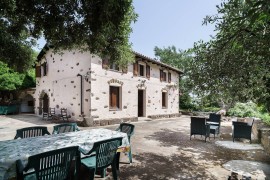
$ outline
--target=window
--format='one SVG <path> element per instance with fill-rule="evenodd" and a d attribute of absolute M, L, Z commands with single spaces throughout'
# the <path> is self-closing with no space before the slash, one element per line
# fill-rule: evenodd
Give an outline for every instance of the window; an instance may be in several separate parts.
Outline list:
<path fill-rule="evenodd" d="M 110 65 L 110 70 L 120 71 L 119 70 L 119 66 L 117 64 L 113 63 L 111 64 Z"/>
<path fill-rule="evenodd" d="M 138 63 L 137 62 L 133 64 L 133 74 L 134 76 L 138 76 Z"/>
<path fill-rule="evenodd" d="M 116 71 L 119 71 L 120 69 L 118 65 L 116 63 L 112 62 L 110 64 L 109 58 L 107 57 L 103 59 L 102 60 L 102 68 L 104 69 L 108 69 Z"/>
<path fill-rule="evenodd" d="M 167 76 L 166 72 L 163 72 L 163 81 L 167 82 L 165 81 L 167 81 Z"/>
<path fill-rule="evenodd" d="M 103 60 L 102 58 L 102 68 L 104 69 L 108 69 L 109 61 L 109 59 L 108 58 L 104 58 Z"/>
<path fill-rule="evenodd" d="M 169 71 L 168 76 L 168 82 L 171 83 L 171 73 Z"/>
<path fill-rule="evenodd" d="M 150 78 L 150 66 L 148 64 L 146 67 L 146 76 L 149 80 Z"/>
<path fill-rule="evenodd" d="M 162 70 L 160 70 L 160 80 L 161 82 L 164 81 L 166 82 L 167 80 L 167 76 L 166 72 L 165 72 Z"/>
<path fill-rule="evenodd" d="M 43 68 L 43 76 L 46 76 L 47 74 L 47 63 L 45 61 L 42 66 Z"/>
<path fill-rule="evenodd" d="M 121 91 L 120 87 L 110 86 L 110 93 L 109 91 L 110 96 L 109 98 L 110 110 L 120 110 L 121 100 L 120 95 L 121 97 Z"/>
<path fill-rule="evenodd" d="M 162 106 L 163 110 L 165 108 L 167 108 L 167 92 L 162 92 Z"/>
<path fill-rule="evenodd" d="M 36 77 L 41 77 L 41 67 L 37 65 L 36 68 Z"/>
<path fill-rule="evenodd" d="M 145 76 L 144 70 L 145 66 L 140 64 L 139 65 L 139 75 L 141 76 Z"/>
<path fill-rule="evenodd" d="M 34 101 L 27 101 L 28 106 L 34 106 Z"/>

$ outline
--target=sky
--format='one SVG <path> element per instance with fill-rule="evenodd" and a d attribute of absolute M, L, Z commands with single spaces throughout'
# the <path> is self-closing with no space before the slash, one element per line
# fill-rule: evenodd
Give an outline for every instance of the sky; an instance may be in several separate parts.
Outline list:
<path fill-rule="evenodd" d="M 193 47 L 194 42 L 201 40 L 208 41 L 210 40 L 210 35 L 215 35 L 214 29 L 214 25 L 202 25 L 203 18 L 207 15 L 213 15 L 217 13 L 216 5 L 220 4 L 222 0 L 133 0 L 135 11 L 139 16 L 136 23 L 132 25 L 133 31 L 130 37 L 130 41 L 133 45 L 133 50 L 149 57 L 154 58 L 154 47 L 156 46 L 162 48 L 174 45 L 178 49 L 186 50 Z"/>
<path fill-rule="evenodd" d="M 130 40 L 133 50 L 149 57 L 154 58 L 154 47 L 156 46 L 162 48 L 174 45 L 178 49 L 186 50 L 193 47 L 194 42 L 201 40 L 208 41 L 210 40 L 210 35 L 215 35 L 214 29 L 214 25 L 202 25 L 203 18 L 207 15 L 212 15 L 217 14 L 216 5 L 220 4 L 221 0 L 133 0 L 133 4 L 135 8 L 135 11 L 138 15 L 137 21 L 132 24 L 133 31 L 130 35 Z M 38 51 L 43 47 L 45 43 L 44 38 L 38 41 L 39 46 Z"/>

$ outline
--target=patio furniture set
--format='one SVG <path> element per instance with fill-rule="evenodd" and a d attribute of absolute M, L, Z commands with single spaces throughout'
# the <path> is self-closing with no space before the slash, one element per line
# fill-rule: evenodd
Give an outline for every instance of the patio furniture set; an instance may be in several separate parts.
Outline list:
<path fill-rule="evenodd" d="M 218 137 L 220 133 L 221 115 L 219 114 L 210 113 L 209 118 L 201 117 L 191 117 L 190 132 L 190 141 L 192 135 L 199 135 L 204 136 L 205 143 L 208 137 L 210 141 L 210 134 L 214 134 L 214 140 L 217 135 Z M 254 119 L 253 119 L 249 122 L 237 122 L 233 121 L 232 124 L 233 129 L 232 132 L 232 136 L 233 142 L 237 139 L 242 138 L 250 140 L 250 144 L 251 143 L 252 125 L 253 127 Z"/>
<path fill-rule="evenodd" d="M 65 108 L 61 108 L 60 110 L 60 114 L 56 114 L 55 112 L 55 108 L 48 108 L 48 112 L 43 112 L 43 116 L 42 119 L 45 120 L 58 119 L 62 119 L 64 121 L 68 121 L 69 115 L 68 117 L 67 109 Z"/>
<path fill-rule="evenodd" d="M 105 177 L 106 173 L 106 168 L 110 166 L 112 167 L 113 179 L 117 179 L 118 175 L 120 154 L 122 152 L 128 153 L 130 164 L 132 160 L 130 142 L 130 138 L 134 133 L 134 125 L 127 123 L 122 123 L 115 131 L 106 129 L 93 129 L 80 131 L 75 123 L 67 123 L 54 126 L 52 134 L 48 132 L 47 127 L 39 126 L 18 129 L 14 140 L 0 141 L 0 180 L 13 178 L 22 179 L 80 179 L 80 167 L 83 166 L 89 170 L 90 174 L 90 179 L 94 179 L 95 175 L 98 170 L 102 172 L 100 176 Z"/>

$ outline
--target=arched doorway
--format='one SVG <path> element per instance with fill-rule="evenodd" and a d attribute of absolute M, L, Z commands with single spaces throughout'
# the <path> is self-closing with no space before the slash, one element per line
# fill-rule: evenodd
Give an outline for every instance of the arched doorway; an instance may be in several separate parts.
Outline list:
<path fill-rule="evenodd" d="M 20 112 L 23 113 L 34 113 L 34 98 L 29 94 L 28 94 L 23 98 L 22 99 L 20 107 Z"/>
<path fill-rule="evenodd" d="M 42 105 L 43 112 L 47 112 L 48 114 L 49 104 L 49 98 L 47 94 L 45 93 L 42 99 L 43 103 L 42 102 L 43 106 Z"/>

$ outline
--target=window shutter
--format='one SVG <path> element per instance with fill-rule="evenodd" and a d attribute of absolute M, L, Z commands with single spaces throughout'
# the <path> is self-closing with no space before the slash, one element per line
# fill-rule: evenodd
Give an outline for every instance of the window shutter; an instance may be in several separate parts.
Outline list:
<path fill-rule="evenodd" d="M 160 81 L 163 81 L 163 70 L 160 70 Z"/>
<path fill-rule="evenodd" d="M 109 59 L 108 58 L 104 58 L 103 60 L 102 58 L 102 68 L 104 69 L 108 69 L 109 67 Z"/>
<path fill-rule="evenodd" d="M 138 76 L 138 63 L 137 62 L 133 64 L 133 74 L 134 76 Z"/>
<path fill-rule="evenodd" d="M 128 65 L 127 65 L 123 67 L 122 70 L 123 73 L 127 73 L 128 71 Z"/>
<path fill-rule="evenodd" d="M 171 73 L 169 71 L 168 76 L 168 81 L 170 84 L 171 80 Z"/>
<path fill-rule="evenodd" d="M 43 76 L 46 76 L 47 74 L 47 63 L 45 61 L 42 66 L 43 66 Z"/>
<path fill-rule="evenodd" d="M 45 65 L 46 65 L 45 69 L 46 67 L 46 75 L 48 75 L 48 64 L 47 61 Z"/>
<path fill-rule="evenodd" d="M 163 81 L 165 81 L 166 83 L 167 79 L 166 72 L 163 72 Z"/>
<path fill-rule="evenodd" d="M 150 78 L 150 66 L 148 65 L 146 65 L 146 76 L 149 80 Z"/>
<path fill-rule="evenodd" d="M 40 66 L 36 66 L 36 77 L 41 77 L 41 67 Z"/>

